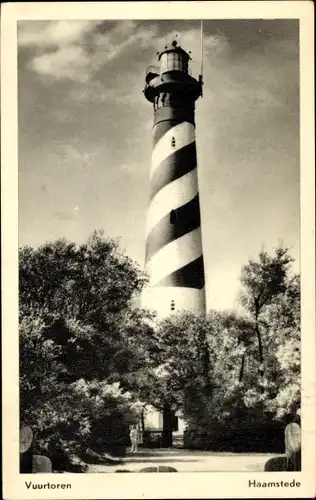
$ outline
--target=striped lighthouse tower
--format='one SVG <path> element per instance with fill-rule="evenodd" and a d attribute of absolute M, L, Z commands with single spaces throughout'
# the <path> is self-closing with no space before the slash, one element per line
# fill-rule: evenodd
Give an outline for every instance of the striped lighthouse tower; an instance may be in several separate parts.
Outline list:
<path fill-rule="evenodd" d="M 195 102 L 202 93 L 202 76 L 197 80 L 190 75 L 189 63 L 190 55 L 173 41 L 170 46 L 166 46 L 164 51 L 158 54 L 159 67 L 148 67 L 146 74 L 145 96 L 154 106 L 153 146 L 152 159 L 150 174 L 150 200 L 147 219 L 146 244 L 146 268 L 150 277 L 149 287 L 144 291 L 142 301 L 144 307 L 156 310 L 160 317 L 169 316 L 173 311 L 190 310 L 196 313 L 205 313 L 205 285 L 200 220 L 200 208 L 198 186 L 196 145 L 195 138 Z"/>

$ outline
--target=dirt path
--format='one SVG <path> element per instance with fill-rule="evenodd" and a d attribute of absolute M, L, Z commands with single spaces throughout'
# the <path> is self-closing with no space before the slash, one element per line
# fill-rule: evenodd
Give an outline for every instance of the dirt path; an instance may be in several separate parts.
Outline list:
<path fill-rule="evenodd" d="M 136 472 L 145 467 L 151 466 L 168 465 L 175 468 L 180 472 L 219 472 L 223 471 L 228 472 L 259 472 L 264 470 L 264 464 L 270 457 L 281 456 L 277 454 L 241 453 L 219 453 L 204 451 L 192 451 L 172 448 L 174 449 L 163 449 L 155 450 L 143 449 L 136 455 L 128 454 L 123 460 L 123 464 L 114 466 L 102 465 L 91 465 L 88 472 L 103 472 L 127 471 Z"/>

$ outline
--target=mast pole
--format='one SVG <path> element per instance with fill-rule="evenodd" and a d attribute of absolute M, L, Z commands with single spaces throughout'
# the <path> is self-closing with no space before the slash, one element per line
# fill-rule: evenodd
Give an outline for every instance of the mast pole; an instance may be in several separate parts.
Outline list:
<path fill-rule="evenodd" d="M 201 24 L 200 28 L 201 32 L 200 38 L 202 39 L 200 41 L 201 45 L 201 74 L 203 77 L 203 48 L 204 50 L 203 43 L 203 20 L 201 20 Z"/>
<path fill-rule="evenodd" d="M 203 43 L 203 20 L 201 20 L 200 23 L 200 43 L 201 59 L 200 76 L 199 81 L 200 79 L 201 89 L 201 98 L 203 95 L 203 90 L 202 92 L 203 84 L 203 54 L 204 50 Z"/>

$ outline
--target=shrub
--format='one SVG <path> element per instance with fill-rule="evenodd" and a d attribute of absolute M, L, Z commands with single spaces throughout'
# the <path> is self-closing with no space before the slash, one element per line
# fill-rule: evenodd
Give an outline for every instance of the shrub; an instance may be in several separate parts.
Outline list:
<path fill-rule="evenodd" d="M 162 447 L 163 441 L 163 440 L 162 436 L 160 432 L 156 432 L 144 431 L 143 436 L 143 446 L 149 448 L 158 448 Z"/>
<path fill-rule="evenodd" d="M 271 421 L 271 422 L 258 423 L 251 425 L 246 421 L 224 422 L 211 422 L 207 428 L 203 428 L 195 426 L 190 426 L 184 433 L 184 447 L 189 449 L 234 452 L 284 452 L 284 427 L 279 423 Z"/>

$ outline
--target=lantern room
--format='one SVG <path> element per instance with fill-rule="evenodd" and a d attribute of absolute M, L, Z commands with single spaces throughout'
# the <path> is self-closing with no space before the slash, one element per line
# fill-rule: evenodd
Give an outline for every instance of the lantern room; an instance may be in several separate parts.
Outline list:
<path fill-rule="evenodd" d="M 171 46 L 166 46 L 164 51 L 160 53 L 158 57 L 160 74 L 162 74 L 171 71 L 178 71 L 188 73 L 188 64 L 190 57 L 188 53 L 183 50 L 180 46 L 177 46 L 177 42 L 173 40 Z"/>

